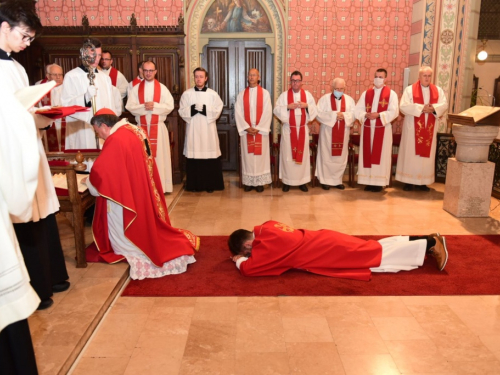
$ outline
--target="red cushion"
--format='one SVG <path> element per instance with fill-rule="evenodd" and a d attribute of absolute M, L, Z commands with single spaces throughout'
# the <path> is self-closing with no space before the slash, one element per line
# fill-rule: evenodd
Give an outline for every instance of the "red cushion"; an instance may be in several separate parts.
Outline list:
<path fill-rule="evenodd" d="M 51 160 L 49 161 L 48 162 L 49 166 L 66 166 L 70 165 L 70 162 L 65 160 Z"/>

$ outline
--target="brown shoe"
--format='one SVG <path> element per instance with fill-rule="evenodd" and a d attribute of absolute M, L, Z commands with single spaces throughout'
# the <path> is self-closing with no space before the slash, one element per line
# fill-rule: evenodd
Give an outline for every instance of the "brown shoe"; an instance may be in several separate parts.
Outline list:
<path fill-rule="evenodd" d="M 437 235 L 433 237 L 436 241 L 436 245 L 430 249 L 430 255 L 434 257 L 436 259 L 438 268 L 441 272 L 445 267 L 448 259 L 448 254 L 445 237 L 443 236 Z"/>

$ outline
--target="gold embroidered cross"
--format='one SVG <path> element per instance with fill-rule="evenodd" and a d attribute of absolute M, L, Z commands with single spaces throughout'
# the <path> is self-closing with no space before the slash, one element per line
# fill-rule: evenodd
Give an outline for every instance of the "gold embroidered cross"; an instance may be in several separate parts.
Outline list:
<path fill-rule="evenodd" d="M 366 107 L 366 111 L 369 112 L 370 112 L 370 111 L 372 107 L 370 104 L 367 104 Z"/>
<path fill-rule="evenodd" d="M 386 102 L 384 98 L 380 103 L 380 104 L 382 107 L 386 107 L 388 103 L 387 100 Z"/>

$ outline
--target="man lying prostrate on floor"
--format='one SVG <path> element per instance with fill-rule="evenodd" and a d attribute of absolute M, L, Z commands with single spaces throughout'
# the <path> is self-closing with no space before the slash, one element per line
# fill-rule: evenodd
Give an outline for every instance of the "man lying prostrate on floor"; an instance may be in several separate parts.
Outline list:
<path fill-rule="evenodd" d="M 363 280 L 368 281 L 371 277 L 371 272 L 396 272 L 415 269 L 422 265 L 426 254 L 436 258 L 438 270 L 444 270 L 448 257 L 445 238 L 436 233 L 428 236 L 398 236 L 385 238 L 378 241 L 361 239 L 345 234 L 329 230 L 313 231 L 293 228 L 275 221 L 268 221 L 263 224 L 255 227 L 253 232 L 241 228 L 230 235 L 228 245 L 237 267 L 244 276 L 268 276 L 279 275 L 290 269 L 298 269 L 326 276 Z"/>
<path fill-rule="evenodd" d="M 155 278 L 171 274 L 178 274 L 186 271 L 187 265 L 195 262 L 193 254 L 199 247 L 199 239 L 189 231 L 172 227 L 170 221 L 159 175 L 151 149 L 150 143 L 144 131 L 139 127 L 128 123 L 126 119 L 120 119 L 110 110 L 105 108 L 98 111 L 90 121 L 95 131 L 105 141 L 102 151 L 94 163 L 86 183 L 91 194 L 97 197 L 93 225 L 93 234 L 96 245 L 103 259 L 110 263 L 126 258 L 130 266 L 130 277 L 134 279 Z"/>

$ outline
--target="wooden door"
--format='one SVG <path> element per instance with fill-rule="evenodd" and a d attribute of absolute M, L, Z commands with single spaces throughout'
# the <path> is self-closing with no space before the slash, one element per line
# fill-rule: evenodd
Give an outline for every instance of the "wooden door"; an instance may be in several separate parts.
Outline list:
<path fill-rule="evenodd" d="M 273 70 L 270 49 L 262 40 L 212 40 L 204 49 L 202 57 L 202 65 L 209 73 L 208 87 L 216 91 L 224 103 L 223 111 L 217 123 L 222 159 L 223 170 L 238 170 L 238 135 L 235 121 L 234 108 L 238 93 L 247 86 L 247 73 L 249 69 L 255 68 L 260 71 L 262 87 L 266 88 L 271 94 L 271 99 L 274 103 L 272 96 L 272 74 Z"/>

